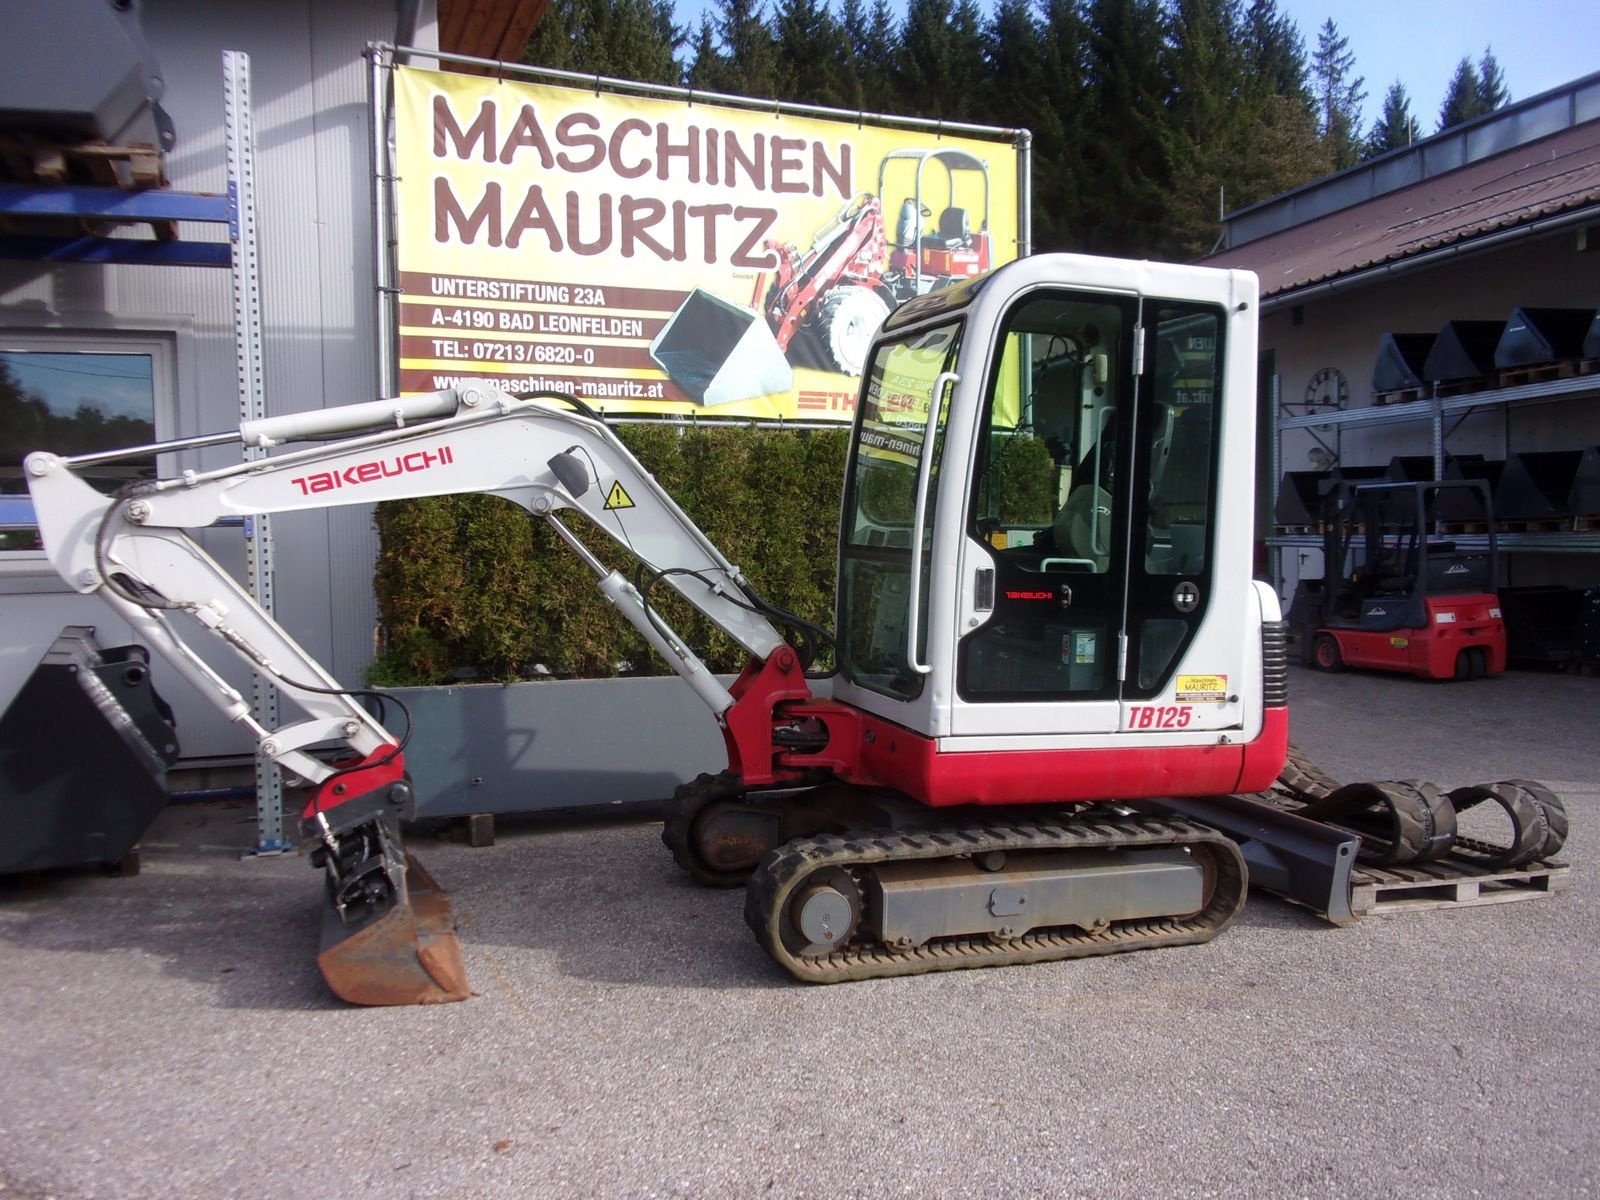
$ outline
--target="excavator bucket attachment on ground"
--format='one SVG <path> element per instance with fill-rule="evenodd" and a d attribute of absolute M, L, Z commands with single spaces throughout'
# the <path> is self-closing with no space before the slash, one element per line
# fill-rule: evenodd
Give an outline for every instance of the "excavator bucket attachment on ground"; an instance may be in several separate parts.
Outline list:
<path fill-rule="evenodd" d="M 405 852 L 402 866 L 395 871 L 393 861 L 368 874 L 362 915 L 350 921 L 348 905 L 341 911 L 338 893 L 330 881 L 329 902 L 325 909 L 318 965 L 331 991 L 348 1003 L 367 1006 L 386 1006 L 443 1003 L 467 999 L 471 993 L 448 897 L 415 857 Z"/>
<path fill-rule="evenodd" d="M 144 833 L 167 802 L 165 773 L 177 758 L 178 748 L 171 711 L 151 686 L 148 654 L 139 646 L 100 647 L 90 626 L 68 626 L 61 631 L 0 718 L 0 874 L 99 864 L 111 866 L 127 862 Z"/>

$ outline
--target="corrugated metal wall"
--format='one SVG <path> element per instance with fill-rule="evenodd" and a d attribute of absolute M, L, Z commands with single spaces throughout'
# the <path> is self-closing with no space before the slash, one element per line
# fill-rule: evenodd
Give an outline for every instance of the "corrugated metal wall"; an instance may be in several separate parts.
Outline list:
<path fill-rule="evenodd" d="M 176 125 L 177 143 L 167 159 L 168 176 L 177 190 L 220 192 L 226 188 L 222 50 L 243 50 L 251 56 L 267 405 L 271 415 L 373 398 L 375 393 L 374 318 L 366 43 L 396 37 L 395 0 L 277 0 L 269 4 L 222 0 L 150 0 L 144 7 L 144 32 L 166 80 L 164 103 Z M 9 328 L 133 328 L 170 332 L 176 349 L 176 413 L 159 435 L 177 437 L 228 429 L 239 420 L 230 280 L 226 271 L 187 268 L 0 265 L 0 322 Z M 369 507 L 276 518 L 278 617 L 294 637 L 346 683 L 358 682 L 372 655 L 375 609 L 370 588 L 376 544 Z M 176 695 L 186 757 L 246 752 L 250 745 L 190 696 Z M 29 596 L 0 594 L 0 626 L 31 639 L 44 619 L 36 578 Z M 0 708 L 50 639 L 35 647 L 13 645 L 0 669 Z M 243 563 L 241 534 L 235 529 L 207 533 L 206 548 L 232 567 Z M 65 619 L 109 626 L 99 603 L 61 597 L 52 602 Z M 60 47 L 7 47 L 0 54 L 72 53 L 71 31 L 64 30 Z M 225 448 L 186 458 L 182 466 L 221 465 L 238 454 Z M 420 37 L 432 34 L 432 4 L 426 4 Z M 224 241 L 225 229 L 197 235 Z"/>

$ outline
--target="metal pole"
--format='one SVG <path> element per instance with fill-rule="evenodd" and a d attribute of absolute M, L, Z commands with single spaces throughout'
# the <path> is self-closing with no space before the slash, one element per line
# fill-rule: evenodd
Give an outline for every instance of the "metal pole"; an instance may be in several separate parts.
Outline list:
<path fill-rule="evenodd" d="M 1032 134 L 1026 130 L 1020 130 L 1016 138 L 1018 181 L 1018 210 L 1017 217 L 1018 239 L 1018 258 L 1025 258 L 1033 252 L 1031 227 L 1031 156 Z"/>
<path fill-rule="evenodd" d="M 372 195 L 372 213 L 375 278 L 377 395 L 386 397 L 399 395 L 394 319 L 396 290 L 393 275 L 393 248 L 395 243 L 391 212 L 391 193 L 393 169 L 388 136 L 390 60 L 388 48 L 377 44 L 369 46 L 370 69 L 368 77 Z"/>
<path fill-rule="evenodd" d="M 263 419 L 265 412 L 259 249 L 254 191 L 254 136 L 250 105 L 250 59 L 243 51 L 224 51 L 226 152 L 229 196 L 235 346 L 242 422 Z M 281 777 L 273 760 L 256 752 L 257 840 L 252 853 L 278 853 L 290 848 L 283 831 Z M 274 570 L 271 519 L 264 514 L 246 519 L 246 573 L 253 600 L 269 615 L 273 613 Z M 278 727 L 279 701 L 277 688 L 259 672 L 252 676 L 252 717 L 262 728 Z M 265 456 L 265 450 L 247 445 L 243 452 L 247 462 Z"/>
<path fill-rule="evenodd" d="M 1276 535 L 1276 510 L 1279 499 L 1282 464 L 1281 431 L 1278 426 L 1282 401 L 1281 376 L 1277 373 L 1274 359 L 1274 370 L 1267 380 L 1269 394 L 1266 405 L 1269 425 L 1268 447 L 1269 461 L 1267 467 L 1269 479 L 1270 509 L 1264 525 Z M 1286 589 L 1282 547 L 1272 543 L 1277 540 L 1274 536 L 1270 542 L 1268 571 L 1281 599 Z"/>

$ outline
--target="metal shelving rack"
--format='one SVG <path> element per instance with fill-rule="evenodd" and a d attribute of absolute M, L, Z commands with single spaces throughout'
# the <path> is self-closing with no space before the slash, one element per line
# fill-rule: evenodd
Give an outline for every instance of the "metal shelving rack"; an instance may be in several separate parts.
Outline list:
<path fill-rule="evenodd" d="M 136 239 L 101 236 L 54 237 L 0 236 L 0 258 L 34 261 L 228 268 L 231 272 L 241 420 L 265 417 L 260 272 L 254 189 L 254 133 L 251 113 L 249 56 L 237 50 L 223 52 L 227 194 L 190 193 L 157 188 L 134 192 L 115 187 L 0 183 L 0 215 L 147 222 L 184 221 L 228 226 L 229 242 L 187 241 L 177 238 Z M 279 853 L 291 847 L 283 828 L 281 778 L 274 763 L 258 754 L 256 758 L 257 838 L 253 853 Z M 273 543 L 269 518 L 260 515 L 245 524 L 247 576 L 253 599 L 270 614 L 273 610 Z M 277 691 L 259 672 L 253 679 L 253 717 L 271 729 L 277 725 Z M 247 458 L 265 452 L 246 449 Z"/>
<path fill-rule="evenodd" d="M 1435 479 L 1442 476 L 1448 438 L 1467 417 L 1489 411 L 1600 396 L 1600 373 L 1463 394 L 1285 417 L 1280 403 L 1274 403 L 1272 499 L 1275 510 L 1282 476 L 1280 434 L 1286 430 L 1331 428 L 1337 435 L 1348 429 L 1363 429 L 1428 421 L 1431 427 Z M 1497 534 L 1499 549 L 1513 553 L 1584 554 L 1600 553 L 1600 530 L 1590 531 L 1510 532 Z M 1274 534 L 1267 542 L 1274 550 L 1322 546 L 1321 536 L 1309 534 Z M 1488 542 L 1485 534 L 1461 534 L 1453 539 L 1464 549 L 1484 549 Z"/>

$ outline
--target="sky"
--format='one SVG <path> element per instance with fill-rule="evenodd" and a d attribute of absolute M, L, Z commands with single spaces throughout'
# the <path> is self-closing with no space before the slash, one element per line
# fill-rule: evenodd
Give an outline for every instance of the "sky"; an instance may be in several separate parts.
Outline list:
<path fill-rule="evenodd" d="M 1365 130 L 1377 120 L 1388 87 L 1397 80 L 1405 84 L 1413 113 L 1426 135 L 1434 132 L 1447 85 L 1463 55 L 1477 64 L 1486 48 L 1491 48 L 1505 76 L 1513 100 L 1524 99 L 1600 69 L 1600 0 L 1278 0 L 1279 8 L 1298 24 L 1310 55 L 1315 50 L 1319 29 L 1331 17 L 1355 57 L 1355 74 L 1366 78 Z M 701 12 L 717 7 L 706 0 L 674 0 L 678 24 L 697 29 Z M 991 0 L 979 0 L 987 11 Z"/>
<path fill-rule="evenodd" d="M 1355 57 L 1354 73 L 1366 79 L 1366 129 L 1377 120 L 1388 87 L 1397 80 L 1404 84 L 1423 134 L 1433 134 L 1448 85 L 1463 55 L 1476 64 L 1490 47 L 1505 76 L 1512 100 L 1522 100 L 1600 70 L 1600 0 L 1418 0 L 1278 0 L 1279 9 L 1298 23 L 1309 55 L 1314 53 L 1322 24 L 1331 17 Z"/>

